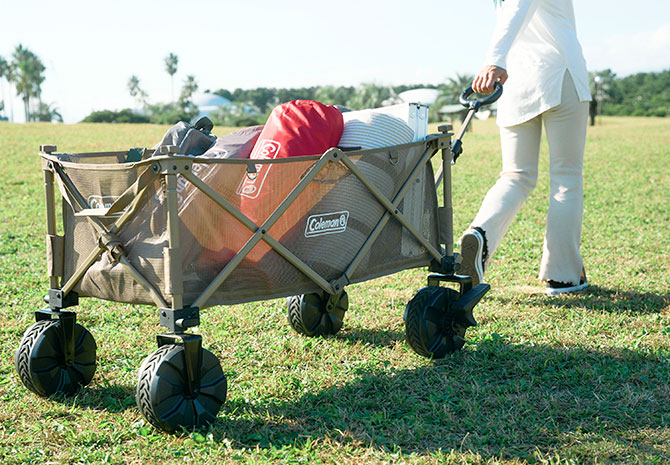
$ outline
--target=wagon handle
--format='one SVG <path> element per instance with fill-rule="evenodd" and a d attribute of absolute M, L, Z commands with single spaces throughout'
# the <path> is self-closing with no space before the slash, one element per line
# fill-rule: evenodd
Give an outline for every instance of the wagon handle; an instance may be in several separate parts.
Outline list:
<path fill-rule="evenodd" d="M 494 86 L 494 92 L 486 97 L 479 99 L 470 99 L 469 97 L 475 93 L 471 85 L 462 92 L 459 98 L 460 103 L 471 110 L 478 111 L 483 106 L 489 105 L 497 101 L 503 93 L 503 87 L 500 83 L 496 82 Z"/>
<path fill-rule="evenodd" d="M 503 92 L 503 87 L 501 83 L 495 82 L 495 89 L 493 93 L 481 99 L 468 99 L 474 92 L 474 91 L 471 85 L 463 91 L 459 98 L 459 102 L 469 110 L 462 124 L 456 137 L 452 143 L 452 163 L 453 165 L 463 151 L 461 141 L 475 114 L 482 106 L 490 105 L 499 99 Z"/>
<path fill-rule="evenodd" d="M 502 84 L 496 82 L 494 86 L 494 92 L 491 94 L 481 99 L 472 99 L 468 98 L 475 93 L 471 85 L 463 91 L 459 97 L 459 102 L 469 110 L 455 138 L 451 143 L 451 164 L 454 164 L 463 151 L 462 143 L 462 139 L 473 118 L 475 113 L 483 106 L 490 105 L 499 99 L 503 92 L 503 88 Z M 436 188 L 441 184 L 443 176 L 443 167 L 441 164 L 435 175 L 435 184 Z"/>

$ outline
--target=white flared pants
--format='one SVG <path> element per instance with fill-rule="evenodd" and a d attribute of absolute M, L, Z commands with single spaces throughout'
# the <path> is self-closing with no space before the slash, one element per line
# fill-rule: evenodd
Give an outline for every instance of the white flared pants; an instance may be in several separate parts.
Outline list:
<path fill-rule="evenodd" d="M 579 284 L 583 263 L 580 251 L 580 244 L 583 210 L 583 178 L 582 173 L 588 113 L 588 102 L 580 102 L 570 74 L 566 71 L 563 83 L 561 104 L 524 123 L 510 127 L 500 128 L 502 155 L 502 171 L 497 182 L 488 192 L 472 224 L 483 229 L 486 235 L 489 258 L 492 256 L 521 206 L 536 185 L 542 128 L 544 124 L 550 155 L 550 195 L 539 279 Z"/>

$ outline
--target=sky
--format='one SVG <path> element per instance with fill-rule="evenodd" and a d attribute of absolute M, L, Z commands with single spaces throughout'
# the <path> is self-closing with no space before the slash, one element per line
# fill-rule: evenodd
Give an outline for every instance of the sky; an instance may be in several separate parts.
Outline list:
<path fill-rule="evenodd" d="M 93 111 L 138 107 L 126 88 L 130 75 L 137 75 L 151 103 L 171 101 L 171 81 L 163 63 L 169 52 L 179 56 L 178 70 L 173 79 L 176 95 L 187 75 L 194 75 L 200 90 L 270 87 L 280 88 L 371 83 L 382 85 L 417 84 L 439 84 L 458 74 L 475 74 L 483 63 L 495 21 L 493 0 L 356 0 L 319 1 L 311 0 L 182 1 L 109 0 L 0 0 L 0 55 L 8 60 L 19 43 L 39 56 L 46 67 L 41 99 L 57 108 L 67 123 L 76 123 Z M 578 33 L 590 71 L 610 69 L 620 77 L 639 72 L 656 72 L 670 69 L 670 0 L 639 0 L 632 2 L 605 0 L 574 0 Z M 18 123 L 24 119 L 22 101 L 7 94 L 11 92 L 6 82 L 1 88 L 7 110 Z"/>

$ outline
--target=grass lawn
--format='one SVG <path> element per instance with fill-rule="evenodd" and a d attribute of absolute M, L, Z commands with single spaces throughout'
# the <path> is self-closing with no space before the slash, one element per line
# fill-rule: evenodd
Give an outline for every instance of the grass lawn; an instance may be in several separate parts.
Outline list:
<path fill-rule="evenodd" d="M 589 128 L 585 162 L 585 210 L 582 249 L 591 286 L 584 294 L 548 299 L 537 279 L 548 198 L 547 149 L 543 147 L 539 182 L 492 260 L 486 277 L 493 289 L 474 310 L 479 326 L 468 331 L 465 349 L 437 362 L 417 356 L 404 341 L 403 305 L 425 284 L 426 270 L 411 270 L 349 287 L 350 309 L 341 332 L 330 338 L 312 339 L 299 336 L 287 325 L 284 300 L 207 309 L 199 329 L 206 347 L 219 357 L 229 383 L 228 399 L 211 429 L 172 435 L 161 434 L 142 419 L 134 399 L 137 370 L 145 357 L 156 349 L 155 335 L 161 331 L 155 309 L 82 298 L 78 318 L 92 333 L 98 343 L 98 368 L 92 383 L 73 397 L 40 398 L 24 388 L 14 370 L 14 353 L 48 286 L 45 264 L 43 186 L 37 147 L 48 142 L 67 152 L 120 150 L 154 144 L 168 128 L 149 125 L 65 125 L 0 123 L 0 160 L 4 177 L 0 184 L 0 303 L 4 317 L 0 331 L 0 464 L 88 463 L 339 463 L 567 464 L 572 463 L 670 464 L 670 119 L 602 118 L 597 126 Z M 455 231 L 464 230 L 500 170 L 498 137 L 493 121 L 477 122 L 464 141 L 465 153 L 454 167 Z"/>

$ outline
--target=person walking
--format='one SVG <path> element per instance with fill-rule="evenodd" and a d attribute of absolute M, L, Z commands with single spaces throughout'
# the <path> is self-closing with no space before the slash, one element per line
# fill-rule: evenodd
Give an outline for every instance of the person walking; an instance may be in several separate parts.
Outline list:
<path fill-rule="evenodd" d="M 590 96 L 587 68 L 576 32 L 573 0 L 498 0 L 497 21 L 484 65 L 473 81 L 473 91 L 483 94 L 493 93 L 495 83 L 505 84 L 503 94 L 498 103 L 497 123 L 499 127 L 502 155 L 502 169 L 499 179 L 486 195 L 478 213 L 461 238 L 462 265 L 459 273 L 472 276 L 475 285 L 481 282 L 487 265 L 520 208 L 537 182 L 540 146 L 543 124 L 549 147 L 550 196 L 539 278 L 546 283 L 546 293 L 550 296 L 582 290 L 588 286 L 580 246 L 583 210 L 583 179 L 582 172 Z"/>

